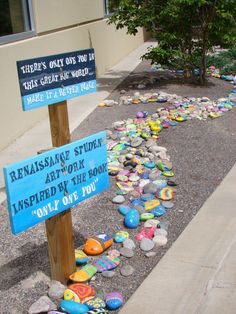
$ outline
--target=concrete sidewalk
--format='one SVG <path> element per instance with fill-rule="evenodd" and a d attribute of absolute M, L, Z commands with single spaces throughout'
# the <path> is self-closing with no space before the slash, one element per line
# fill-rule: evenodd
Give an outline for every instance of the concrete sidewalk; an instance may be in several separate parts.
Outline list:
<path fill-rule="evenodd" d="M 232 314 L 236 313 L 236 195 L 235 191 L 236 173 L 236 164 L 219 186 L 202 207 L 194 218 L 150 274 L 136 291 L 119 313 L 122 314 L 186 314 Z"/>
<path fill-rule="evenodd" d="M 140 57 L 146 52 L 148 47 L 156 44 L 151 40 L 144 43 L 123 59 L 102 76 L 97 79 L 97 92 L 72 99 L 73 100 L 68 100 L 68 111 L 70 127 L 71 134 L 78 126 L 97 106 L 100 102 L 107 98 L 112 91 L 134 70 L 141 61 Z M 38 123 L 31 129 L 26 132 L 5 149 L 0 152 L 0 204 L 6 199 L 5 190 L 5 186 L 2 169 L 5 165 L 17 162 L 36 155 L 39 150 L 51 147 L 51 141 L 49 120 L 48 117 Z"/>

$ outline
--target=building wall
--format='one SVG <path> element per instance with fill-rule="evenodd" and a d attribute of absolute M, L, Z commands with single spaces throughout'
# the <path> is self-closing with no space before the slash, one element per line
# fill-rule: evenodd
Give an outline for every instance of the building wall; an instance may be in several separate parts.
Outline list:
<path fill-rule="evenodd" d="M 33 0 L 37 36 L 32 38 L 0 46 L 0 67 L 1 71 L 0 82 L 1 99 L 0 114 L 1 119 L 0 128 L 0 150 L 8 145 L 39 121 L 47 115 L 47 107 L 35 109 L 30 111 L 23 112 L 21 108 L 21 100 L 16 65 L 16 61 L 84 49 L 91 48 L 95 49 L 97 76 L 101 75 L 144 41 L 145 36 L 142 30 L 135 37 L 126 35 L 126 30 L 121 30 L 117 31 L 113 25 L 108 25 L 103 13 L 103 0 L 39 0 Z"/>

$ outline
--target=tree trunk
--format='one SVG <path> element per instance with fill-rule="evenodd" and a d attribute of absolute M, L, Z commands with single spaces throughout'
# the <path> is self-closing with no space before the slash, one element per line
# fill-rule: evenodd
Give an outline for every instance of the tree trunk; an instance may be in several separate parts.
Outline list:
<path fill-rule="evenodd" d="M 207 35 L 207 30 L 204 30 L 203 35 L 202 52 L 201 60 L 200 77 L 200 83 L 201 85 L 205 85 L 206 81 L 206 49 L 207 51 L 206 47 Z"/>

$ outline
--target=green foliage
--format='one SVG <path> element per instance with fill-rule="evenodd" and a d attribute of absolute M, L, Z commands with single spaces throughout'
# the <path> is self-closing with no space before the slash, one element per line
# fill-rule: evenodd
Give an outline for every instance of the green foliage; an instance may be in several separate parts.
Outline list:
<path fill-rule="evenodd" d="M 201 68 L 201 73 L 204 79 L 206 66 L 205 58 L 208 51 L 215 45 L 220 45 L 224 47 L 232 47 L 236 41 L 236 0 L 137 0 L 117 0 L 119 3 L 119 8 L 109 20 L 109 23 L 114 23 L 118 29 L 126 27 L 128 33 L 135 35 L 138 31 L 138 27 L 143 27 L 158 41 L 158 47 L 150 50 L 144 57 L 149 59 L 153 62 L 161 63 L 168 66 L 175 67 L 182 67 L 190 70 L 196 67 Z"/>
<path fill-rule="evenodd" d="M 220 52 L 220 53 L 207 56 L 206 61 L 207 66 L 209 67 L 213 65 L 218 68 L 220 69 L 221 73 L 226 74 L 236 74 L 236 48 L 234 48 L 226 51 Z"/>

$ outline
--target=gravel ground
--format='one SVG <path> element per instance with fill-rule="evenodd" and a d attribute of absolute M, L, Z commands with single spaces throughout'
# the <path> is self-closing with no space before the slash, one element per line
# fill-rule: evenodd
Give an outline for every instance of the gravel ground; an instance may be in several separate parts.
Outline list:
<path fill-rule="evenodd" d="M 158 144 L 167 148 L 174 166 L 175 180 L 178 184 L 175 195 L 175 206 L 166 213 L 160 220 L 169 222 L 168 237 L 168 243 L 164 248 L 158 249 L 155 257 L 147 258 L 140 249 L 136 247 L 134 257 L 129 259 L 122 257 L 122 265 L 131 265 L 135 270 L 131 277 L 123 277 L 117 267 L 114 279 L 104 278 L 99 274 L 91 284 L 98 290 L 102 290 L 106 292 L 119 291 L 124 295 L 126 301 L 142 282 L 152 269 L 171 246 L 198 211 L 205 201 L 217 187 L 236 161 L 236 110 L 232 110 L 219 119 L 203 121 L 196 120 L 190 121 L 163 131 L 160 136 Z M 0 214 L 0 241 L 1 245 L 0 260 L 0 313 L 7 314 L 19 314 L 27 313 L 28 307 L 41 296 L 46 294 L 50 273 L 44 224 L 39 225 L 16 236 L 12 236 L 9 225 L 6 204 L 2 203 Z M 117 211 L 117 206 L 111 202 L 116 190 L 112 181 L 110 189 L 80 204 L 73 209 L 73 221 L 76 247 L 81 246 L 89 235 L 105 232 L 111 235 L 123 227 L 123 218 Z M 137 68 L 108 98 L 118 100 L 120 94 L 120 90 L 125 89 L 127 94 L 132 95 L 137 89 L 137 84 L 149 81 L 151 77 L 155 82 L 146 86 L 140 93 L 159 90 L 180 95 L 197 97 L 206 96 L 212 99 L 216 99 L 225 95 L 230 91 L 231 87 L 229 83 L 216 79 L 210 79 L 207 87 L 201 87 L 178 80 L 168 79 L 162 75 L 150 71 L 150 64 L 144 60 Z M 146 110 L 151 113 L 155 112 L 157 104 L 148 104 L 97 108 L 78 128 L 72 135 L 73 141 L 109 127 L 115 121 L 134 117 L 135 113 L 141 109 Z M 139 229 L 130 230 L 130 237 L 134 238 Z M 115 243 L 114 248 L 119 247 Z"/>

